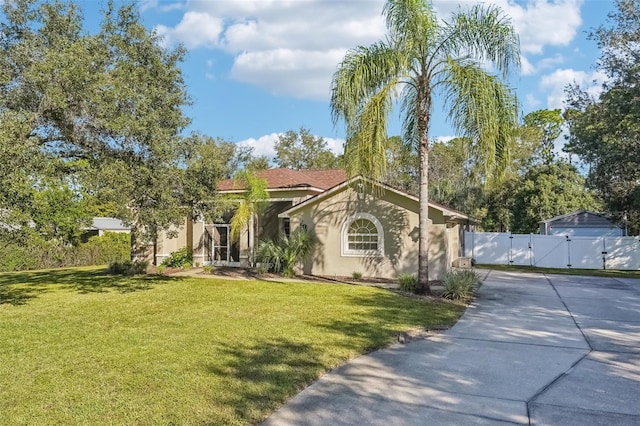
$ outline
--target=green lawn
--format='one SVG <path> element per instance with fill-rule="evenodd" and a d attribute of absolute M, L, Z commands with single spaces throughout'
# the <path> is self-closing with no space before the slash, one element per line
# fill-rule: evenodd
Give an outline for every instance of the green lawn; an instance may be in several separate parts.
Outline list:
<path fill-rule="evenodd" d="M 464 309 L 456 304 L 423 302 L 378 289 L 350 285 L 221 280 L 208 278 L 112 277 L 95 268 L 74 269 L 0 274 L 0 424 L 248 424 L 260 421 L 281 404 L 328 370 L 359 354 L 389 344 L 397 331 L 418 326 L 452 324 Z"/>
<path fill-rule="evenodd" d="M 474 268 L 516 272 L 529 272 L 555 274 L 589 276 L 609 277 L 618 278 L 640 278 L 640 271 L 634 270 L 608 270 L 556 268 L 545 268 L 529 266 L 509 265 L 498 265 L 476 264 Z"/>

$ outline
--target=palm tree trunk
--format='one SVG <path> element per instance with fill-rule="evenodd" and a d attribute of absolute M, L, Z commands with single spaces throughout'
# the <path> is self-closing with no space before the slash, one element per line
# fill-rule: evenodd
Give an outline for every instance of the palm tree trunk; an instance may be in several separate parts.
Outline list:
<path fill-rule="evenodd" d="M 255 221 L 253 210 L 249 218 L 248 229 L 248 252 L 249 250 L 248 257 L 249 265 L 252 269 L 254 266 L 254 257 L 255 237 L 256 239 L 255 230 L 255 224 L 254 219 Z"/>
<path fill-rule="evenodd" d="M 419 253 L 418 258 L 419 262 L 418 279 L 418 288 L 427 294 L 431 294 L 429 283 L 429 276 L 428 253 L 429 249 L 428 196 L 428 156 L 429 150 L 428 137 L 425 132 L 422 137 L 419 153 L 420 157 L 420 172 L 419 195 Z"/>
<path fill-rule="evenodd" d="M 428 202 L 429 198 L 428 185 L 429 147 L 428 128 L 430 120 L 431 104 L 431 94 L 427 84 L 423 81 L 423 86 L 419 88 L 419 92 L 423 94 L 419 103 L 419 107 L 417 127 L 420 137 L 419 153 L 420 159 L 419 208 L 419 226 L 418 287 L 421 291 L 427 294 L 431 294 L 431 290 L 429 284 L 429 226 L 429 207 Z"/>

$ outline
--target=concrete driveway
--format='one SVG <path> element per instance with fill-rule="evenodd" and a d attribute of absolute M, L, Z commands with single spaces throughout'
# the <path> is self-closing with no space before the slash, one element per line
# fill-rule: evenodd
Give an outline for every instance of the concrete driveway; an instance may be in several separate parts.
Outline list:
<path fill-rule="evenodd" d="M 450 424 L 469 425 L 503 424 L 566 425 L 640 425 L 640 280 L 499 272 L 493 271 L 486 276 L 475 302 L 454 327 L 441 335 L 403 345 L 397 345 L 358 358 L 327 374 L 292 399 L 266 421 L 264 425 L 401 425 Z"/>

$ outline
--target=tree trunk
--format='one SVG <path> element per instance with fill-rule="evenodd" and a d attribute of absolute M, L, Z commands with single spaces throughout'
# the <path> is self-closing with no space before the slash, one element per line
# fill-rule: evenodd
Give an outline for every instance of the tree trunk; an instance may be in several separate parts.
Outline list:
<path fill-rule="evenodd" d="M 254 246 L 255 240 L 254 217 L 254 213 L 252 212 L 249 218 L 248 229 L 248 252 L 249 250 L 248 257 L 249 267 L 254 268 Z"/>
<path fill-rule="evenodd" d="M 418 134 L 420 135 L 420 140 L 419 153 L 420 159 L 419 206 L 419 224 L 418 289 L 425 294 L 431 294 L 431 290 L 429 284 L 429 221 L 429 199 L 428 186 L 429 146 L 428 131 L 430 119 L 431 105 L 431 93 L 427 83 L 423 81 L 418 90 L 422 94 L 421 99 L 418 103 L 419 107 L 417 125 Z"/>
<path fill-rule="evenodd" d="M 428 155 L 429 151 L 428 138 L 425 131 L 420 142 L 420 166 L 419 199 L 419 253 L 418 258 L 419 262 L 418 281 L 418 289 L 427 294 L 431 294 L 431 290 L 429 284 L 429 276 L 428 253 L 429 249 L 428 196 Z"/>

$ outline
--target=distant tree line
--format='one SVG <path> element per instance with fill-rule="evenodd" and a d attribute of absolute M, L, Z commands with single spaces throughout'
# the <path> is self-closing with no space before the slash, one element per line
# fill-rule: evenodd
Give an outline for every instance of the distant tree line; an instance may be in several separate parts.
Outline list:
<path fill-rule="evenodd" d="M 616 0 L 616 10 L 608 16 L 610 22 L 593 30 L 589 38 L 596 40 L 601 51 L 598 68 L 606 74 L 607 80 L 602 86 L 602 91 L 598 97 L 590 96 L 585 90 L 574 84 L 567 88 L 567 108 L 565 115 L 570 133 L 566 151 L 582 160 L 587 166 L 587 184 L 604 202 L 607 210 L 618 218 L 636 236 L 640 230 L 640 42 L 640 2 L 633 0 Z"/>
<path fill-rule="evenodd" d="M 500 176 L 487 175 L 483 164 L 479 162 L 467 140 L 463 138 L 455 138 L 449 141 L 434 142 L 429 155 L 430 199 L 467 213 L 479 222 L 479 228 L 486 231 L 509 231 L 517 233 L 537 232 L 541 220 L 579 209 L 601 210 L 603 206 L 594 192 L 586 187 L 584 179 L 577 168 L 565 159 L 554 154 L 553 144 L 560 137 L 564 121 L 559 110 L 538 110 L 525 116 L 521 125 L 513 131 L 516 135 L 510 147 L 506 167 Z M 415 194 L 417 190 L 417 155 L 399 143 L 399 137 L 390 138 L 388 152 L 391 173 L 386 176 L 385 181 L 393 186 Z"/>

